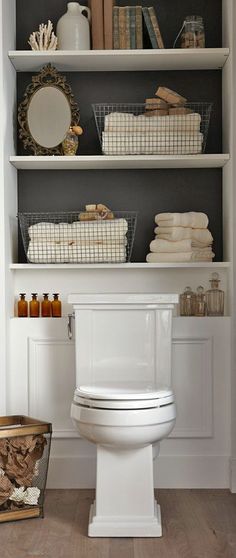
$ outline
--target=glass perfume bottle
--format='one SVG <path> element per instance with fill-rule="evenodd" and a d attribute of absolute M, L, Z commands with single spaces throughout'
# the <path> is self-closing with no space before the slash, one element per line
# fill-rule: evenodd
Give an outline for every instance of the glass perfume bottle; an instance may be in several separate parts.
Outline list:
<path fill-rule="evenodd" d="M 61 317 L 61 302 L 59 299 L 59 295 L 58 293 L 54 293 L 53 296 L 54 300 L 51 302 L 52 316 L 52 317 L 59 318 Z"/>
<path fill-rule="evenodd" d="M 41 303 L 41 316 L 44 317 L 51 317 L 51 302 L 48 297 L 49 297 L 49 294 L 47 293 L 43 293 L 43 297 L 44 297 L 42 302 Z"/>
<path fill-rule="evenodd" d="M 24 293 L 20 293 L 20 299 L 18 302 L 18 306 L 17 304 L 18 310 L 18 317 L 28 317 L 28 303 L 25 299 L 26 294 Z"/>
<path fill-rule="evenodd" d="M 201 286 L 200 285 L 197 289 L 196 295 L 196 299 L 195 316 L 200 317 L 204 317 L 206 313 L 206 302 L 204 288 Z"/>
<path fill-rule="evenodd" d="M 180 296 L 180 315 L 183 316 L 193 316 L 195 315 L 196 297 L 195 293 L 192 291 L 191 287 L 187 286 L 184 291 Z"/>
<path fill-rule="evenodd" d="M 35 318 L 35 317 L 39 317 L 39 313 L 40 307 L 39 301 L 37 299 L 37 293 L 32 293 L 32 299 L 30 302 L 30 317 Z"/>
<path fill-rule="evenodd" d="M 219 274 L 215 272 L 214 274 L 213 272 L 210 281 L 211 287 L 206 293 L 207 316 L 223 316 L 224 314 L 224 291 L 220 290 L 219 287 L 220 280 L 219 278 Z"/>

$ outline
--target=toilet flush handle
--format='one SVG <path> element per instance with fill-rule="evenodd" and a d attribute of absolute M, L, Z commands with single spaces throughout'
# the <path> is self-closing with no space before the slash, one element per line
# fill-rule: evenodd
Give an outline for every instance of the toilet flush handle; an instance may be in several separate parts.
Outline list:
<path fill-rule="evenodd" d="M 70 314 L 68 314 L 68 323 L 67 321 L 68 336 L 69 340 L 72 340 L 73 338 L 72 325 L 72 321 L 75 317 L 74 313 Z"/>

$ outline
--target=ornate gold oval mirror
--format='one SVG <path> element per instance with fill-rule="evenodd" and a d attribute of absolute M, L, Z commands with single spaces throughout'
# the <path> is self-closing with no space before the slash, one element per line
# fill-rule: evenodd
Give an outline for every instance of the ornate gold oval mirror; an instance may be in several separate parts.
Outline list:
<path fill-rule="evenodd" d="M 32 83 L 28 85 L 23 100 L 18 109 L 18 121 L 20 126 L 19 135 L 23 142 L 25 149 L 29 149 L 33 151 L 34 155 L 51 155 L 62 154 L 61 144 L 70 126 L 76 126 L 79 122 L 79 109 L 71 90 L 70 85 L 66 82 L 66 78 L 58 73 L 56 69 L 50 65 L 43 67 L 39 74 L 32 77 Z"/>

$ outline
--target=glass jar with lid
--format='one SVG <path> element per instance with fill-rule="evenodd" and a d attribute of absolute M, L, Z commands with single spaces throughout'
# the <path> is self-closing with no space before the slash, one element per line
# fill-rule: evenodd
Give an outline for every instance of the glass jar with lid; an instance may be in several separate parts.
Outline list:
<path fill-rule="evenodd" d="M 204 317 L 206 313 L 206 307 L 205 292 L 203 287 L 201 286 L 200 285 L 197 289 L 196 295 L 196 299 L 195 316 L 198 317 Z"/>
<path fill-rule="evenodd" d="M 180 296 L 180 315 L 183 316 L 193 316 L 195 315 L 196 301 L 196 294 L 192 291 L 191 287 L 187 286 L 184 290 L 184 291 Z"/>
<path fill-rule="evenodd" d="M 200 16 L 194 15 L 186 16 L 180 31 L 179 32 L 172 48 L 180 47 L 178 48 L 205 48 L 205 34 L 203 18 Z"/>
<path fill-rule="evenodd" d="M 219 288 L 220 278 L 219 280 L 219 275 L 217 272 L 213 273 L 212 273 L 210 281 L 211 287 L 206 293 L 206 297 L 207 313 L 208 316 L 223 316 L 224 314 L 224 291 L 220 290 Z"/>

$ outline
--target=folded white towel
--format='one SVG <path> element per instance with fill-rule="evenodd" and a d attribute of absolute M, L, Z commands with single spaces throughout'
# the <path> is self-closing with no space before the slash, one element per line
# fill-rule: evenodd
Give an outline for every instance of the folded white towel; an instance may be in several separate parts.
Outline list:
<path fill-rule="evenodd" d="M 139 154 L 154 155 L 175 155 L 198 154 L 202 152 L 203 135 L 200 133 L 193 133 L 183 132 L 161 133 L 153 130 L 153 133 L 135 132 L 131 133 L 123 132 L 103 132 L 102 137 L 102 149 L 104 154 L 109 155 L 135 155 Z"/>
<path fill-rule="evenodd" d="M 192 250 L 192 243 L 191 239 L 184 240 L 173 242 L 166 240 L 159 239 L 157 238 L 150 243 L 150 248 L 151 252 L 158 253 L 162 253 L 183 252 L 191 252 Z"/>
<path fill-rule="evenodd" d="M 200 132 L 201 116 L 197 113 L 193 113 L 186 115 L 180 115 L 154 116 L 147 118 L 144 114 L 136 116 L 130 113 L 113 113 L 105 116 L 104 131 L 107 132 L 127 132 L 125 133 L 136 132 L 155 131 L 159 133 L 162 132 L 168 134 L 175 131 L 193 133 Z"/>
<path fill-rule="evenodd" d="M 68 243 L 54 244 L 38 243 L 30 241 L 28 248 L 27 257 L 30 262 L 35 263 L 112 263 L 124 263 L 126 260 L 126 249 L 125 244 L 96 246 L 94 245 L 83 247 L 76 245 L 68 245 Z"/>
<path fill-rule="evenodd" d="M 215 254 L 212 252 L 206 254 L 190 252 L 185 252 L 181 253 L 176 251 L 175 253 L 149 253 L 146 258 L 147 263 L 180 263 L 189 262 L 212 261 Z"/>
<path fill-rule="evenodd" d="M 200 229 L 206 229 L 208 225 L 209 220 L 206 214 L 201 212 L 195 212 L 191 212 L 181 213 L 160 213 L 155 216 L 155 220 L 156 224 L 162 227 L 177 227 L 179 226 L 184 227 L 188 227 Z"/>
<path fill-rule="evenodd" d="M 122 218 L 118 219 L 103 221 L 76 221 L 71 224 L 65 223 L 56 224 L 52 223 L 41 222 L 31 226 L 28 230 L 29 236 L 31 240 L 42 242 L 64 242 L 66 241 L 71 242 L 75 241 L 76 242 L 86 241 L 93 242 L 100 241 L 110 243 L 114 242 L 117 240 L 123 240 L 128 230 L 128 224 L 126 220 Z"/>
<path fill-rule="evenodd" d="M 157 238 L 172 241 L 178 241 L 186 239 L 192 239 L 192 241 L 204 243 L 204 244 L 208 245 L 213 242 L 213 238 L 211 232 L 207 229 L 202 229 L 198 228 L 194 229 L 189 227 L 169 227 L 159 226 L 155 228 L 155 233 L 157 236 Z"/>

